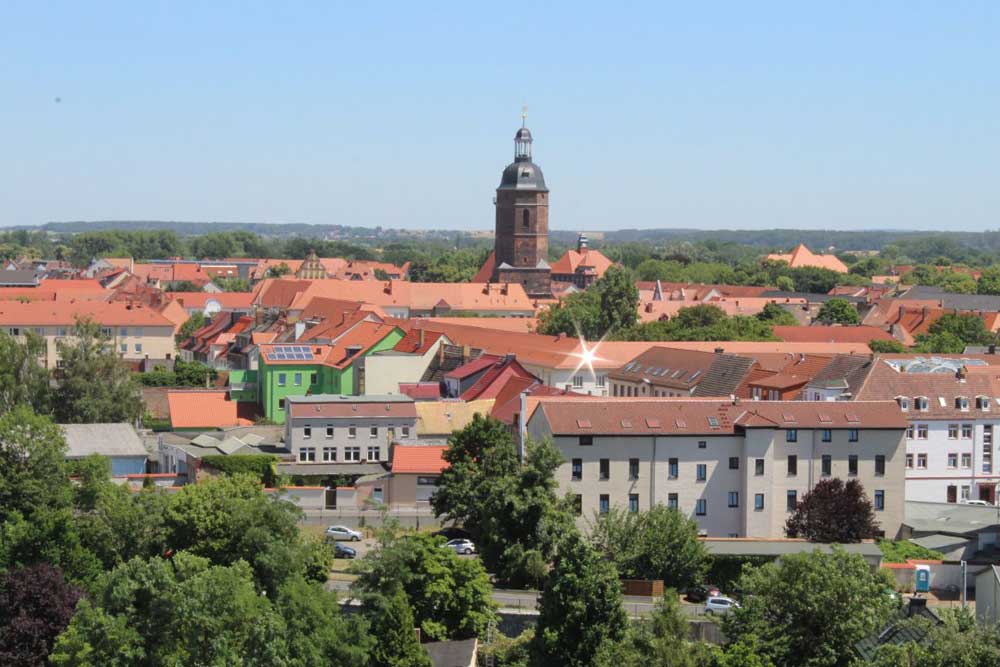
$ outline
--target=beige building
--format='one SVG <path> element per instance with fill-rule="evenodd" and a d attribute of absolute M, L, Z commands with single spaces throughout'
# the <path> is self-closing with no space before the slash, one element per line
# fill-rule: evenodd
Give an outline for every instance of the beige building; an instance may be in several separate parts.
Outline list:
<path fill-rule="evenodd" d="M 24 340 L 29 331 L 45 340 L 44 362 L 49 369 L 61 367 L 58 351 L 59 341 L 72 342 L 72 331 L 78 319 L 90 319 L 101 327 L 102 334 L 108 336 L 114 349 L 123 359 L 134 361 L 149 359 L 172 359 L 176 353 L 174 335 L 179 325 L 157 310 L 138 303 L 85 301 L 76 302 L 38 301 L 29 302 L 7 301 L 0 303 L 0 329 L 19 340 Z"/>
<path fill-rule="evenodd" d="M 860 480 L 872 502 L 884 535 L 895 538 L 903 518 L 906 419 L 893 401 L 828 403 L 790 402 L 750 402 L 690 399 L 655 399 L 555 400 L 540 398 L 526 426 L 531 438 L 551 438 L 566 460 L 556 473 L 561 492 L 576 496 L 582 524 L 615 506 L 639 512 L 657 503 L 673 507 L 696 521 L 702 534 L 711 537 L 783 538 L 785 522 L 798 501 L 820 480 L 835 477 Z"/>

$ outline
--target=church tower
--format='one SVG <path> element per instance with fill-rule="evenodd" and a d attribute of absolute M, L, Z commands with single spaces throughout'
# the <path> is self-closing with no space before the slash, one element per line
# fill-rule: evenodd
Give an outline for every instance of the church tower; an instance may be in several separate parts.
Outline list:
<path fill-rule="evenodd" d="M 522 126 L 515 135 L 515 160 L 505 168 L 496 195 L 494 270 L 490 280 L 497 282 L 514 282 L 522 284 L 528 295 L 534 297 L 551 297 L 551 274 L 548 262 L 548 192 L 541 169 L 532 162 L 532 134 L 525 125 L 526 114 L 522 114 Z"/>

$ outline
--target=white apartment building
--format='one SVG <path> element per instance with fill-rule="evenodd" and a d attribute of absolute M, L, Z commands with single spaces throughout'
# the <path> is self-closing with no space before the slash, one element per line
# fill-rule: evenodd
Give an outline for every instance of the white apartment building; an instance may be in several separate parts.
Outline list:
<path fill-rule="evenodd" d="M 906 473 L 906 500 L 936 502 L 962 502 L 972 500 L 983 500 L 992 504 L 998 500 L 996 489 L 1000 476 L 997 466 L 997 438 L 1000 434 L 1000 366 L 990 366 L 983 357 L 922 357 L 890 355 L 879 359 L 858 393 L 861 400 L 894 399 L 908 420 L 905 461 Z"/>
<path fill-rule="evenodd" d="M 797 401 L 744 402 L 727 400 L 614 398 L 601 401 L 540 398 L 526 425 L 531 438 L 551 438 L 566 460 L 556 473 L 561 492 L 575 496 L 581 525 L 616 505 L 640 512 L 657 503 L 673 507 L 696 521 L 702 534 L 713 537 L 783 538 L 785 522 L 799 500 L 823 478 L 859 479 L 872 501 L 883 532 L 891 538 L 897 534 L 904 515 L 904 437 L 907 421 L 894 401 L 816 403 Z"/>

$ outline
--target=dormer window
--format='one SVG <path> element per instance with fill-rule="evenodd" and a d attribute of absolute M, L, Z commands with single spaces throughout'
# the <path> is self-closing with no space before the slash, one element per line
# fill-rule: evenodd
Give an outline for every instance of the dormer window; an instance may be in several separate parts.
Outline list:
<path fill-rule="evenodd" d="M 910 402 L 909 398 L 904 396 L 897 396 L 896 400 L 899 406 L 902 411 L 909 411 Z"/>
<path fill-rule="evenodd" d="M 989 411 L 990 407 L 990 401 L 989 397 L 985 396 L 976 396 L 976 409 L 983 411 Z"/>
<path fill-rule="evenodd" d="M 969 399 L 963 396 L 955 397 L 955 407 L 962 411 L 969 411 Z"/>
<path fill-rule="evenodd" d="M 927 411 L 929 406 L 929 402 L 927 396 L 919 396 L 915 397 L 914 401 L 916 409 L 920 411 Z"/>

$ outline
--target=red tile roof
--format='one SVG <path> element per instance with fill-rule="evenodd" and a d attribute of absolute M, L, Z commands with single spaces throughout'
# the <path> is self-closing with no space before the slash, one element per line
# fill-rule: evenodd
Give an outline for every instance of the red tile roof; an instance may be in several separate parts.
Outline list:
<path fill-rule="evenodd" d="M 782 261 L 788 263 L 791 268 L 810 267 L 822 268 L 841 273 L 848 273 L 848 268 L 844 263 L 832 254 L 818 255 L 812 252 L 804 244 L 800 244 L 789 254 L 771 254 L 766 257 L 771 261 Z"/>
<path fill-rule="evenodd" d="M 0 301 L 0 325 L 13 326 L 72 326 L 78 318 L 89 318 L 98 324 L 106 326 L 129 326 L 174 327 L 174 323 L 156 310 L 138 303 L 90 301 L 59 301 L 22 303 L 18 301 Z"/>
<path fill-rule="evenodd" d="M 478 358 L 470 361 L 446 373 L 445 378 L 459 379 L 463 379 L 496 365 L 497 363 L 502 361 L 502 357 L 486 354 Z"/>
<path fill-rule="evenodd" d="M 441 337 L 441 333 L 419 329 L 410 329 L 396 345 L 393 349 L 398 352 L 402 352 L 410 354 L 422 355 L 429 351 Z"/>
<path fill-rule="evenodd" d="M 436 382 L 428 382 L 406 383 L 401 382 L 399 385 L 399 392 L 416 400 L 440 400 L 441 397 L 440 384 Z"/>
<path fill-rule="evenodd" d="M 786 342 L 811 342 L 866 343 L 872 340 L 892 340 L 892 336 L 887 332 L 877 327 L 871 326 L 775 326 L 773 329 L 775 336 Z"/>
<path fill-rule="evenodd" d="M 397 329 L 395 325 L 376 322 L 363 321 L 351 327 L 347 332 L 340 335 L 333 344 L 320 344 L 304 342 L 274 343 L 259 344 L 261 360 L 268 365 L 310 365 L 319 364 L 340 368 L 346 367 Z M 310 349 L 313 359 L 305 360 L 279 359 L 274 357 L 276 347 L 285 347 L 288 346 L 302 346 Z M 357 348 L 356 352 L 349 352 L 349 348 Z"/>
<path fill-rule="evenodd" d="M 418 446 L 397 445 L 393 447 L 391 470 L 393 474 L 407 473 L 416 474 L 439 474 L 450 466 L 443 458 L 443 454 L 447 450 L 446 446 Z"/>
<path fill-rule="evenodd" d="M 165 292 L 167 297 L 177 301 L 186 308 L 196 308 L 203 309 L 209 301 L 215 301 L 224 309 L 249 309 L 252 304 L 252 293 L 230 292 L 217 293 L 199 292 Z"/>
<path fill-rule="evenodd" d="M 568 250 L 557 260 L 551 266 L 551 274 L 572 275 L 581 272 L 594 275 L 599 279 L 614 263 L 598 250 L 586 248 L 581 252 L 577 250 Z"/>
<path fill-rule="evenodd" d="M 227 391 L 205 390 L 179 390 L 167 392 L 171 424 L 174 429 L 201 428 L 222 428 L 254 425 L 254 405 L 250 403 L 241 403 L 229 400 Z"/>

